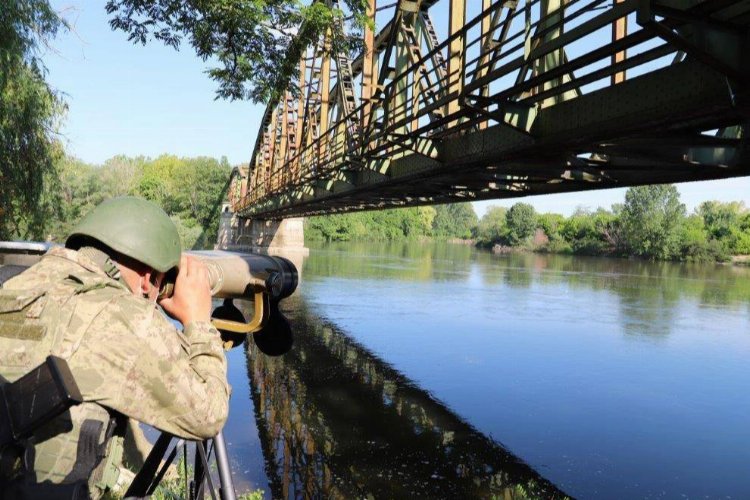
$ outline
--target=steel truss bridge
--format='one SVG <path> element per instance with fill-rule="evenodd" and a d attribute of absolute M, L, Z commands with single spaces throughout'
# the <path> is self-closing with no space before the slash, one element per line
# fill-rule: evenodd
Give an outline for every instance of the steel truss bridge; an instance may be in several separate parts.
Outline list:
<path fill-rule="evenodd" d="M 233 171 L 230 197 L 234 211 L 242 217 L 262 219 L 531 195 L 646 184 L 723 178 L 750 175 L 748 132 L 750 125 L 750 0 L 397 0 L 368 1 L 368 14 L 379 28 L 364 31 L 364 49 L 358 56 L 333 52 L 330 32 L 304 52 L 295 84 L 300 92 L 287 92 L 266 108 L 249 167 Z M 345 17 L 331 29 L 347 29 Z"/>

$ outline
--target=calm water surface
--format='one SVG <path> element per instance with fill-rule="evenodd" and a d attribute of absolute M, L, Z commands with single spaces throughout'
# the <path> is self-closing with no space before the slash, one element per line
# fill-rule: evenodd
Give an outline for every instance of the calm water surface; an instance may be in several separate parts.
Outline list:
<path fill-rule="evenodd" d="M 283 304 L 296 342 L 290 352 L 274 359 L 259 352 L 255 345 L 231 351 L 229 368 L 233 391 L 230 420 L 225 430 L 239 486 L 264 489 L 269 497 L 383 498 L 552 497 L 603 498 L 750 498 L 750 270 L 725 266 L 698 266 L 542 255 L 495 256 L 462 245 L 349 243 L 314 247 L 305 262 L 299 292 Z"/>

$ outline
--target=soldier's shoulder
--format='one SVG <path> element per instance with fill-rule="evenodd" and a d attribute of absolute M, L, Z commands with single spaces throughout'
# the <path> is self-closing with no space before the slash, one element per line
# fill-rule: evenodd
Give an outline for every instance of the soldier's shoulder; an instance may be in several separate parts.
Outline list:
<path fill-rule="evenodd" d="M 123 327 L 140 335 L 147 335 L 155 330 L 174 330 L 175 328 L 161 312 L 156 304 L 143 298 L 129 294 L 114 297 L 102 312 L 109 322 L 117 322 Z"/>
<path fill-rule="evenodd" d="M 42 285 L 48 285 L 61 277 L 66 275 L 73 269 L 77 267 L 75 263 L 66 259 L 61 259 L 58 257 L 59 253 L 50 251 L 42 257 L 40 261 L 32 265 L 20 273 L 15 275 L 4 283 L 3 288 L 11 290 L 14 289 L 21 289 L 36 288 Z"/>

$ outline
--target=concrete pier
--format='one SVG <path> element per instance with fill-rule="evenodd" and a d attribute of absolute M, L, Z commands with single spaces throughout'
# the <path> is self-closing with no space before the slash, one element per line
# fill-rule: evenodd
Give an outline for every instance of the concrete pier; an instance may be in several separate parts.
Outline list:
<path fill-rule="evenodd" d="M 309 249 L 304 246 L 304 239 L 303 218 L 292 218 L 280 220 L 269 220 L 241 218 L 231 212 L 228 204 L 222 208 L 220 225 L 216 249 L 230 250 L 283 256 L 295 260 L 292 256 L 303 257 L 309 255 Z"/>

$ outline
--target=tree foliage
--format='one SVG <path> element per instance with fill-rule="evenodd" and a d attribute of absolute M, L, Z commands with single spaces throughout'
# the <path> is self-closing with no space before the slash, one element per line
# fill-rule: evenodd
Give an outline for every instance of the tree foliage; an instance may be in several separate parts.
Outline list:
<path fill-rule="evenodd" d="M 472 237 L 474 229 L 478 222 L 478 218 L 471 204 L 469 203 L 452 203 L 454 204 L 435 205 L 435 215 L 432 229 L 432 233 L 435 237 L 442 238 L 451 238 L 468 239 Z"/>
<path fill-rule="evenodd" d="M 691 216 L 685 216 L 685 209 L 674 186 L 648 186 L 631 188 L 627 191 L 625 204 L 614 204 L 611 211 L 599 207 L 595 212 L 581 207 L 568 217 L 552 213 L 536 214 L 535 228 L 544 231 L 548 241 L 531 242 L 527 239 L 511 236 L 510 224 L 512 208 L 489 207 L 476 229 L 477 245 L 490 247 L 494 245 L 513 246 L 526 250 L 589 255 L 624 256 L 635 255 L 650 259 L 691 261 L 696 262 L 720 262 L 729 260 L 731 255 L 750 255 L 750 211 L 740 202 L 725 203 L 716 201 L 703 202 Z M 524 219 L 530 219 L 529 210 L 524 208 Z M 525 224 L 524 234 L 528 234 L 529 225 Z M 520 220 L 518 211 L 512 220 Z"/>
<path fill-rule="evenodd" d="M 66 25 L 45 0 L 17 0 L 3 3 L 0 9 L 0 239 L 23 238 L 42 238 L 46 219 L 55 207 L 54 190 L 47 187 L 56 180 L 55 164 L 63 151 L 56 134 L 64 108 L 62 101 L 44 80 L 45 69 L 38 56 L 40 46 L 44 44 Z"/>
<path fill-rule="evenodd" d="M 583 209 L 576 210 L 573 215 L 561 222 L 559 226 L 559 231 L 565 241 L 569 243 L 570 250 L 574 253 L 590 255 L 615 254 L 622 250 L 623 245 L 620 220 L 614 213 L 600 208 L 594 212 Z"/>
<path fill-rule="evenodd" d="M 747 210 L 743 202 L 736 202 L 724 203 L 717 201 L 705 201 L 699 205 L 696 211 L 704 221 L 706 229 L 712 237 L 717 239 L 726 238 L 732 235 L 732 232 L 738 228 L 740 224 L 740 219 Z"/>
<path fill-rule="evenodd" d="M 622 227 L 631 252 L 635 255 L 656 259 L 672 259 L 679 255 L 679 231 L 685 217 L 685 206 L 679 201 L 679 193 L 674 185 L 649 185 L 629 188 L 626 194 L 621 216 Z"/>
<path fill-rule="evenodd" d="M 476 231 L 476 237 L 478 244 L 485 246 L 490 246 L 495 243 L 505 240 L 507 234 L 506 219 L 507 210 L 505 207 L 493 206 L 488 208 L 486 212 L 479 221 Z"/>
<path fill-rule="evenodd" d="M 536 214 L 534 208 L 530 204 L 524 203 L 516 203 L 506 212 L 507 239 L 511 245 L 517 245 L 523 242 L 532 236 L 536 227 Z"/>
<path fill-rule="evenodd" d="M 350 52 L 361 43 L 361 30 L 368 22 L 365 15 L 366 0 L 346 0 L 342 2 L 343 9 L 329 7 L 326 2 L 301 2 L 297 0 L 205 0 L 198 2 L 186 2 L 182 0 L 108 0 L 106 7 L 112 29 L 125 32 L 131 42 L 144 44 L 153 39 L 177 49 L 186 39 L 202 60 L 216 61 L 219 65 L 206 71 L 218 84 L 217 97 L 233 99 L 250 99 L 256 102 L 265 102 L 279 95 L 287 86 L 298 69 L 298 62 L 305 48 L 318 42 L 330 28 L 332 36 L 332 50 Z M 342 25 L 348 15 L 353 20 L 351 30 L 347 35 L 335 27 Z"/>
<path fill-rule="evenodd" d="M 56 241 L 62 241 L 84 214 L 106 199 L 118 196 L 131 195 L 141 196 L 158 204 L 167 212 L 176 224 L 184 248 L 209 247 L 215 243 L 218 229 L 220 206 L 225 196 L 225 190 L 231 169 L 225 157 L 220 160 L 205 157 L 183 158 L 171 155 L 163 155 L 155 159 L 117 155 L 99 166 L 87 164 L 74 158 L 65 158 L 60 165 L 60 179 L 59 188 L 60 198 L 59 211 L 49 225 L 49 236 Z"/>
<path fill-rule="evenodd" d="M 340 241 L 365 240 L 395 240 L 407 238 L 417 238 L 429 236 L 432 231 L 432 223 L 435 216 L 435 209 L 431 207 L 415 207 L 409 208 L 320 216 L 307 218 L 305 222 L 305 238 L 311 240 Z"/>

